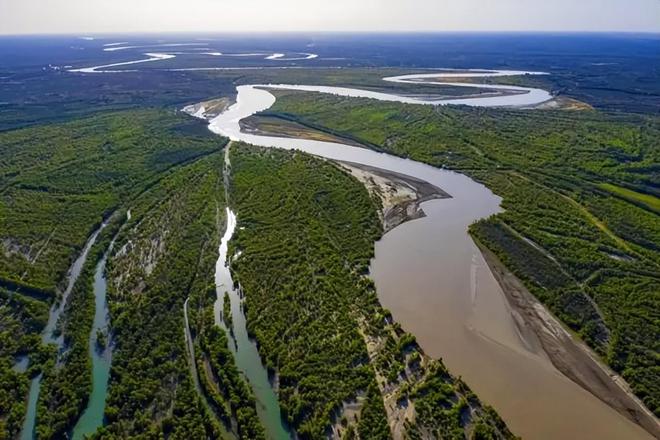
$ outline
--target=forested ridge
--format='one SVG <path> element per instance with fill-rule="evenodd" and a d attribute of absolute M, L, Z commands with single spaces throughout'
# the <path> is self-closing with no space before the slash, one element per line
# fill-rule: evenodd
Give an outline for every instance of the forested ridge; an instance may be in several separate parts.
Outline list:
<path fill-rule="evenodd" d="M 216 428 L 205 412 L 190 375 L 183 334 L 183 303 L 192 293 L 206 290 L 213 277 L 214 258 L 217 254 L 217 209 L 222 203 L 221 151 L 173 171 L 131 204 L 131 219 L 119 234 L 114 252 L 108 262 L 109 287 L 108 291 L 113 333 L 113 358 L 109 390 L 105 413 L 107 424 L 96 435 L 103 438 L 125 438 L 143 435 L 173 438 L 200 438 L 214 434 Z"/>
<path fill-rule="evenodd" d="M 394 104 L 297 93 L 285 93 L 268 113 L 356 140 L 390 153 L 462 172 L 485 184 L 503 198 L 505 212 L 473 225 L 471 233 L 497 254 L 537 297 L 596 350 L 610 366 L 623 375 L 635 392 L 656 415 L 660 414 L 660 368 L 658 361 L 660 334 L 660 292 L 657 288 L 660 277 L 660 223 L 657 210 L 660 183 L 658 177 L 660 121 L 657 117 L 596 112 L 529 111 L 459 107 L 437 107 Z"/>
<path fill-rule="evenodd" d="M 359 275 L 366 273 L 374 241 L 380 233 L 380 223 L 368 194 L 357 182 L 352 182 L 333 166 L 304 155 L 249 148 L 244 145 L 232 146 L 232 173 L 230 197 L 238 216 L 239 223 L 230 254 L 241 251 L 241 257 L 233 263 L 234 281 L 240 283 L 246 294 L 248 331 L 255 336 L 266 365 L 278 375 L 280 402 L 283 416 L 302 438 L 318 438 L 324 435 L 334 411 L 346 400 L 354 398 L 357 390 L 366 391 L 375 379 L 365 348 L 350 312 L 352 301 L 371 292 L 358 290 Z M 382 402 L 378 417 L 373 417 L 374 429 L 386 422 Z"/>
<path fill-rule="evenodd" d="M 88 237 L 104 218 L 128 200 L 155 183 L 166 170 L 196 159 L 217 150 L 220 140 L 210 136 L 201 122 L 180 117 L 163 110 L 136 110 L 94 116 L 59 124 L 50 124 L 0 133 L 0 250 L 0 283 L 53 298 L 62 286 L 66 272 Z"/>

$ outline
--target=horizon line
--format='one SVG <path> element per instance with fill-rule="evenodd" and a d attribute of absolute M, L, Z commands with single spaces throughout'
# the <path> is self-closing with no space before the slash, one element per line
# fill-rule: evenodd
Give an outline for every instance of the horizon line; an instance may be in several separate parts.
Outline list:
<path fill-rule="evenodd" d="M 347 35 L 386 35 L 415 34 L 423 35 L 444 34 L 535 34 L 558 35 L 601 35 L 606 34 L 611 35 L 615 34 L 624 35 L 660 35 L 660 30 L 534 30 L 297 30 L 293 31 L 283 30 L 255 30 L 233 31 L 193 30 L 179 30 L 157 31 L 147 30 L 143 31 L 110 31 L 88 32 L 50 32 L 0 33 L 0 37 L 58 36 L 69 36 L 78 38 L 87 37 L 95 37 L 102 38 L 106 36 L 133 35 L 161 35 L 174 34 L 205 35 L 266 35 L 270 34 L 291 35 L 307 34 L 326 35 L 340 34 Z"/>

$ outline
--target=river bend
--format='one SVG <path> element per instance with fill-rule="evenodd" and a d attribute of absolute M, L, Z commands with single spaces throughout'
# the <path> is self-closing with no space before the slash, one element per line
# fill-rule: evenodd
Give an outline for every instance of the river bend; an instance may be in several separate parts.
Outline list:
<path fill-rule="evenodd" d="M 560 373 L 551 363 L 533 336 L 520 330 L 515 315 L 480 252 L 466 231 L 471 223 L 499 212 L 501 199 L 484 186 L 461 174 L 371 150 L 335 143 L 242 133 L 239 121 L 271 107 L 277 99 L 266 89 L 286 89 L 427 105 L 460 104 L 479 106 L 532 106 L 551 99 L 551 95 L 543 90 L 520 87 L 457 83 L 458 86 L 509 90 L 504 95 L 436 101 L 349 88 L 300 85 L 239 85 L 236 104 L 210 121 L 209 128 L 218 135 L 260 146 L 299 150 L 325 158 L 358 163 L 412 176 L 438 186 L 451 195 L 450 199 L 434 200 L 421 204 L 427 217 L 395 227 L 377 243 L 371 271 L 381 303 L 405 329 L 415 335 L 422 348 L 432 357 L 442 358 L 453 373 L 462 377 L 486 403 L 494 406 L 515 433 L 526 438 L 548 440 L 560 438 L 650 439 L 646 432 Z M 389 82 L 455 84 L 443 81 L 468 74 L 448 72 L 385 78 Z M 505 71 L 470 71 L 468 76 L 504 76 L 541 73 Z"/>

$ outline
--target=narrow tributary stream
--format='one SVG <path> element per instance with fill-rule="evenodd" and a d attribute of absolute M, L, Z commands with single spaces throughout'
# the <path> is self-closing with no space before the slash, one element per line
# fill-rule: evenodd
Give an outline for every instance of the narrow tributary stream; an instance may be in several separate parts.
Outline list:
<path fill-rule="evenodd" d="M 218 296 L 215 305 L 215 314 L 216 324 L 222 326 L 228 332 L 229 346 L 235 358 L 237 366 L 249 383 L 254 393 L 257 404 L 257 413 L 266 431 L 267 437 L 272 440 L 286 439 L 291 437 L 281 417 L 279 405 L 276 394 L 269 379 L 268 373 L 262 362 L 255 343 L 248 335 L 243 307 L 243 301 L 239 290 L 235 288 L 230 271 L 230 258 L 228 254 L 228 245 L 234 233 L 237 223 L 236 215 L 230 208 L 226 208 L 226 228 L 220 244 L 219 257 L 216 267 L 215 279 Z M 226 320 L 221 320 L 221 312 L 225 293 L 229 296 L 231 303 L 232 322 L 233 326 L 231 330 L 227 328 Z"/>
<path fill-rule="evenodd" d="M 108 224 L 104 221 L 97 230 L 94 231 L 87 241 L 80 255 L 74 262 L 68 273 L 67 280 L 67 285 L 58 304 L 54 304 L 51 308 L 48 321 L 42 333 L 42 342 L 49 344 L 56 344 L 59 351 L 63 350 L 64 337 L 56 332 L 56 327 L 59 320 L 65 309 L 69 297 L 86 261 L 89 252 L 101 232 Z M 21 433 L 20 440 L 31 440 L 35 438 L 35 431 L 37 412 L 37 405 L 42 378 L 42 374 L 40 374 L 32 379 L 28 398 L 26 415 Z"/>
<path fill-rule="evenodd" d="M 105 273 L 108 258 L 114 246 L 115 240 L 113 239 L 101 260 L 97 265 L 94 276 L 93 290 L 95 298 L 95 312 L 93 324 L 89 339 L 89 349 L 92 359 L 92 390 L 87 407 L 73 429 L 72 436 L 73 440 L 81 440 L 86 436 L 90 435 L 103 425 L 105 405 L 109 380 L 112 354 L 109 327 L 110 322 L 107 298 L 107 281 Z"/>

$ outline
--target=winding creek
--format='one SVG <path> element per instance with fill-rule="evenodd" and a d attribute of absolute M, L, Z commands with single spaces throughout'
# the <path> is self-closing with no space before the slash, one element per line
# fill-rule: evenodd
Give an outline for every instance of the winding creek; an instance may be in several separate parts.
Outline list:
<path fill-rule="evenodd" d="M 64 347 L 64 340 L 62 335 L 56 332 L 57 324 L 66 307 L 69 297 L 86 261 L 89 252 L 101 231 L 108 225 L 105 221 L 94 231 L 85 244 L 82 251 L 71 267 L 67 277 L 67 285 L 59 302 L 54 304 L 51 308 L 48 321 L 42 333 L 42 341 L 47 344 L 56 344 L 57 348 L 61 352 Z M 35 431 L 37 412 L 37 405 L 42 377 L 42 373 L 31 380 L 31 382 L 27 405 L 27 410 L 21 433 L 20 440 L 32 440 L 35 436 Z"/>
<path fill-rule="evenodd" d="M 215 276 L 217 295 L 214 314 L 217 325 L 221 325 L 227 330 L 225 322 L 221 318 L 223 300 L 225 293 L 229 295 L 231 303 L 231 309 L 233 328 L 228 332 L 230 349 L 235 358 L 237 366 L 249 383 L 254 393 L 257 404 L 257 413 L 266 431 L 268 438 L 272 440 L 286 439 L 291 437 L 282 420 L 277 397 L 269 379 L 267 371 L 262 362 L 254 341 L 250 339 L 247 330 L 245 317 L 242 307 L 243 302 L 239 291 L 234 286 L 229 265 L 228 245 L 234 233 L 237 223 L 236 214 L 226 207 L 226 229 L 221 241 Z"/>
<path fill-rule="evenodd" d="M 97 265 L 95 271 L 93 289 L 95 300 L 95 312 L 93 324 L 88 344 L 92 359 L 92 391 L 86 408 L 74 428 L 72 434 L 72 440 L 81 440 L 92 434 L 103 424 L 105 404 L 110 373 L 112 353 L 110 345 L 109 324 L 109 312 L 107 300 L 107 281 L 105 273 L 108 258 L 114 246 L 115 240 L 113 239 L 102 258 Z M 97 340 L 99 336 L 105 338 L 105 342 L 101 347 Z"/>
<path fill-rule="evenodd" d="M 416 82 L 496 89 L 505 95 L 436 101 L 340 87 L 293 85 L 239 85 L 236 104 L 210 121 L 209 128 L 217 134 L 260 146 L 300 150 L 329 159 L 353 162 L 408 175 L 428 182 L 445 190 L 452 198 L 425 202 L 422 206 L 427 217 L 395 227 L 377 243 L 371 271 L 381 302 L 407 330 L 414 334 L 422 347 L 430 356 L 443 359 L 453 373 L 462 376 L 483 400 L 496 408 L 516 434 L 532 439 L 586 438 L 601 439 L 648 439 L 649 434 L 563 375 L 553 366 L 533 333 L 517 324 L 516 315 L 467 230 L 471 223 L 499 212 L 501 199 L 484 186 L 461 174 L 370 150 L 336 143 L 255 135 L 241 132 L 239 121 L 272 106 L 276 99 L 267 89 L 288 89 L 417 104 L 463 104 L 477 106 L 532 106 L 553 98 L 547 91 L 519 87 L 440 82 L 446 79 L 467 74 L 435 73 L 387 78 L 391 82 Z M 235 332 L 237 363 L 250 382 L 257 397 L 261 418 L 265 421 L 271 438 L 287 438 L 280 429 L 278 404 L 253 342 L 247 337 L 239 293 L 234 290 L 227 264 L 227 244 L 236 226 L 234 212 L 228 211 L 228 227 L 222 242 L 216 275 L 219 302 L 225 290 L 230 294 Z M 469 76 L 503 76 L 540 73 L 511 71 L 472 71 Z"/>

